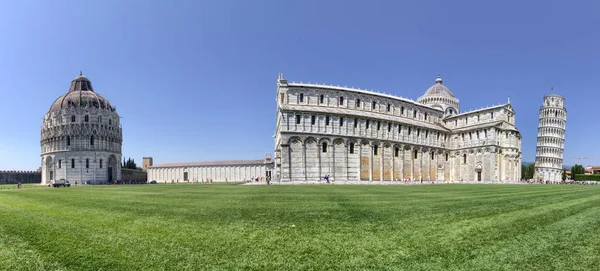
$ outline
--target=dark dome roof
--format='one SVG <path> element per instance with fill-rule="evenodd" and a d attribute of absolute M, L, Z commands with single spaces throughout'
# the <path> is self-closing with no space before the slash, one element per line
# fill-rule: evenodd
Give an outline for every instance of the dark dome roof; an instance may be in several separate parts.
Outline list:
<path fill-rule="evenodd" d="M 92 107 L 99 108 L 111 111 L 115 111 L 115 108 L 102 96 L 94 92 L 91 81 L 80 73 L 81 74 L 72 80 L 68 93 L 61 96 L 53 103 L 49 111 L 50 112 L 56 112 L 62 109 L 73 107 L 73 108 L 82 107 Z"/>

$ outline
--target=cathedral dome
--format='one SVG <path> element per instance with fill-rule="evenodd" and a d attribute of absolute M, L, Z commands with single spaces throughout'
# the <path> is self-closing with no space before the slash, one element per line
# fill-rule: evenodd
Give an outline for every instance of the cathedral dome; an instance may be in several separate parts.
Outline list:
<path fill-rule="evenodd" d="M 57 99 L 50 108 L 49 112 L 56 112 L 66 108 L 89 107 L 103 109 L 111 111 L 115 111 L 115 108 L 102 96 L 94 92 L 91 81 L 80 73 L 80 75 L 73 79 L 68 92 Z"/>
<path fill-rule="evenodd" d="M 440 76 L 436 79 L 436 84 L 430 87 L 420 99 L 430 97 L 439 97 L 456 98 L 453 94 L 447 87 L 442 84 L 442 80 Z"/>
<path fill-rule="evenodd" d="M 444 111 L 446 116 L 450 115 L 459 114 L 459 101 L 447 87 L 442 84 L 442 80 L 439 75 L 435 81 L 436 83 L 427 90 L 424 95 L 418 98 L 417 102 L 428 105 L 433 107 Z"/>

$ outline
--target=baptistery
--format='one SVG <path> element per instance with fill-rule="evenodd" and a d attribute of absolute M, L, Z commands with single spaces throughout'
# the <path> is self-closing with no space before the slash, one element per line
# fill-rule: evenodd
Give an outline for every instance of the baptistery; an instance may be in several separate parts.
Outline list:
<path fill-rule="evenodd" d="M 42 184 L 47 184 L 56 180 L 66 180 L 73 184 L 78 183 L 97 184 L 108 183 L 121 179 L 121 167 L 122 131 L 119 117 L 114 106 L 106 99 L 94 91 L 91 81 L 81 73 L 72 80 L 68 92 L 57 98 L 44 116 L 41 131 L 41 146 Z"/>

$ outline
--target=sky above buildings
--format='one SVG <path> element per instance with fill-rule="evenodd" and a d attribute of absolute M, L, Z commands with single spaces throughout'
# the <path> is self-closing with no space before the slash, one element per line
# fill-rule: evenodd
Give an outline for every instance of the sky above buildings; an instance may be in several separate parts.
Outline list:
<path fill-rule="evenodd" d="M 566 96 L 567 120 L 565 164 L 600 164 L 599 126 L 595 125 L 600 97 L 599 1 L 462 1 L 347 1 L 343 0 L 263 1 L 114 1 L 24 1 L 0 2 L 0 169 L 34 170 L 40 166 L 40 130 L 43 116 L 57 97 L 67 92 L 70 82 L 81 70 L 92 82 L 96 91 L 117 107 L 123 129 L 123 156 L 134 158 L 140 165 L 142 156 L 153 156 L 155 163 L 231 159 L 260 159 L 273 151 L 276 110 L 275 96 L 277 74 L 281 71 L 288 80 L 358 87 L 416 99 L 430 87 L 439 73 L 447 86 L 459 98 L 462 112 L 507 102 L 508 96 L 516 112 L 516 123 L 523 137 L 523 161 L 534 161 L 539 107 L 545 94 L 552 92 Z"/>

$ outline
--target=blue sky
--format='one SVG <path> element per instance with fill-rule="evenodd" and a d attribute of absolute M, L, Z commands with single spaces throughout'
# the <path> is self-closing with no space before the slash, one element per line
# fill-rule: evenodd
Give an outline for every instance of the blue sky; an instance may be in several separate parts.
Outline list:
<path fill-rule="evenodd" d="M 143 156 L 153 156 L 156 163 L 228 159 L 260 159 L 273 150 L 276 105 L 275 98 L 277 73 L 282 71 L 288 80 L 360 87 L 416 99 L 432 85 L 438 73 L 458 98 L 464 111 L 506 102 L 509 96 L 517 113 L 516 122 L 522 134 L 524 161 L 534 161 L 539 106 L 551 87 L 566 98 L 568 112 L 565 163 L 600 164 L 599 145 L 596 140 L 600 129 L 595 123 L 600 95 L 600 22 L 598 1 L 314 1 L 227 1 L 24 1 L 0 2 L 0 169 L 34 170 L 40 166 L 40 129 L 43 117 L 54 100 L 68 90 L 70 81 L 82 70 L 94 84 L 95 90 L 116 105 L 123 128 L 123 156 L 135 158 L 139 165 Z M 589 157 L 577 162 L 574 157 Z"/>

